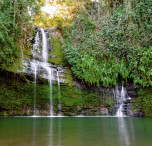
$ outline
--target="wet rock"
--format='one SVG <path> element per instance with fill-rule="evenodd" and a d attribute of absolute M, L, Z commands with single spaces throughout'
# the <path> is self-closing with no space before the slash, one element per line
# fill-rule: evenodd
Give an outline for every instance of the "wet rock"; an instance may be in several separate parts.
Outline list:
<path fill-rule="evenodd" d="M 143 117 L 143 115 L 142 111 L 133 110 L 131 111 L 130 112 L 130 116 L 135 117 Z"/>
<path fill-rule="evenodd" d="M 79 106 L 77 106 L 77 111 L 81 111 L 81 107 Z"/>
<path fill-rule="evenodd" d="M 100 110 L 100 114 L 103 115 L 109 115 L 108 109 L 106 108 L 101 108 Z"/>

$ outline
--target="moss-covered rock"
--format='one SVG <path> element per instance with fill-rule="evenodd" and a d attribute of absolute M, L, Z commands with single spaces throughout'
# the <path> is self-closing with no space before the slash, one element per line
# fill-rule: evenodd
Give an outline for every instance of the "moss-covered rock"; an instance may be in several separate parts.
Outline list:
<path fill-rule="evenodd" d="M 48 61 L 52 64 L 64 66 L 63 65 L 67 64 L 66 63 L 64 57 L 64 55 L 62 51 L 61 37 L 57 37 L 57 36 L 54 37 L 50 36 L 51 40 L 50 42 L 51 50 L 49 53 L 50 57 L 51 56 Z"/>
<path fill-rule="evenodd" d="M 39 84 L 35 84 L 31 82 L 28 83 L 18 79 L 18 81 L 15 77 L 14 79 L 9 77 L 8 75 L 5 79 L 3 75 L 0 78 L 1 83 L 0 86 L 0 115 L 3 116 L 12 115 L 10 116 L 19 115 L 33 115 L 34 111 L 34 89 L 36 86 L 35 102 L 36 100 L 36 114 L 41 115 L 49 115 L 50 109 L 50 87 L 48 83 L 43 83 Z M 57 82 L 53 82 L 52 91 L 52 97 L 53 103 L 54 113 L 57 114 L 60 112 L 64 115 L 70 116 L 79 115 L 83 113 L 86 115 L 91 115 L 100 114 L 100 116 L 102 112 L 101 107 L 103 107 L 101 98 L 102 98 L 100 94 L 98 94 L 86 91 L 81 91 L 77 88 L 76 87 L 71 85 L 72 84 L 60 84 L 60 90 L 59 90 Z"/>
<path fill-rule="evenodd" d="M 131 107 L 133 111 L 138 113 L 141 112 L 142 112 L 142 116 L 147 117 L 152 117 L 152 89 L 150 88 L 145 88 L 147 89 L 142 89 L 138 90 L 138 98 L 133 99 L 132 107 Z"/>

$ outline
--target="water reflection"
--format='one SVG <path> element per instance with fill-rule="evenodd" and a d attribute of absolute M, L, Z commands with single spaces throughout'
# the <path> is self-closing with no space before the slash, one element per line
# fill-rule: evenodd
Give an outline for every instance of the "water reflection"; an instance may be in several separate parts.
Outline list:
<path fill-rule="evenodd" d="M 142 145 L 149 146 L 152 142 L 152 129 L 151 125 L 152 119 L 128 118 L 109 118 L 100 118 L 102 117 L 92 118 L 79 117 L 71 118 L 42 118 L 36 117 L 38 118 L 0 118 L 0 146 L 6 146 L 10 145 L 19 146 L 74 146 L 138 146 L 144 146 Z"/>
<path fill-rule="evenodd" d="M 50 126 L 49 124 L 50 128 L 49 137 L 48 136 L 49 142 L 50 142 L 48 146 L 53 146 L 53 118 L 50 118 Z"/>
<path fill-rule="evenodd" d="M 62 122 L 61 124 L 61 118 L 59 118 L 58 121 L 58 146 L 61 146 L 61 133 L 62 131 L 61 126 Z"/>
<path fill-rule="evenodd" d="M 135 146 L 136 144 L 135 133 L 134 129 L 135 129 L 134 127 L 133 118 L 128 118 L 120 117 L 122 118 L 118 118 L 119 135 L 119 140 L 121 145 L 123 143 L 124 146 Z"/>
<path fill-rule="evenodd" d="M 36 139 L 35 141 L 36 133 L 36 119 L 34 117 L 33 121 L 33 125 L 32 134 L 32 146 L 36 146 Z"/>
<path fill-rule="evenodd" d="M 32 146 L 35 146 L 44 145 L 44 141 L 47 146 L 71 146 L 71 144 L 74 146 L 83 146 L 85 145 L 90 146 L 94 145 L 95 141 L 97 145 L 102 142 L 102 144 L 107 145 L 110 143 L 114 143 L 118 146 L 122 144 L 125 146 L 135 145 L 134 126 L 132 120 L 132 118 L 98 118 L 94 120 L 95 119 L 86 118 L 80 117 L 82 118 L 53 118 L 45 119 L 42 125 L 40 125 L 40 118 L 37 118 L 33 119 L 33 129 L 32 142 Z M 41 131 L 42 128 L 45 131 L 40 134 L 36 135 L 37 131 Z M 41 138 L 41 142 L 37 143 L 35 142 L 37 142 L 39 138 Z M 63 120 L 63 125 L 62 123 Z"/>
<path fill-rule="evenodd" d="M 118 118 L 118 122 L 119 132 L 120 143 L 123 143 L 124 145 L 125 146 L 129 146 L 130 144 L 130 139 L 128 133 L 128 128 L 125 126 L 127 126 L 125 122 L 124 118 L 120 117 L 122 118 Z"/>

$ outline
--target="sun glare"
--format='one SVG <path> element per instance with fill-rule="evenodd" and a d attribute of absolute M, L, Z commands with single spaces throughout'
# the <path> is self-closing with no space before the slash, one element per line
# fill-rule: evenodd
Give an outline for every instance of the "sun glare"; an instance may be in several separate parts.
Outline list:
<path fill-rule="evenodd" d="M 54 1 L 50 0 L 45 0 L 45 2 L 44 6 L 41 7 L 41 11 L 42 13 L 36 17 L 35 18 L 35 23 L 37 26 L 44 27 L 50 27 L 50 25 L 57 25 L 57 24 L 59 20 L 62 21 L 63 24 L 67 24 L 68 22 L 68 21 L 72 20 L 74 11 L 79 7 L 80 9 L 80 2 L 74 1 L 73 0 L 63 1 L 58 2 L 55 0 Z M 49 23 L 52 22 L 51 24 Z"/>
<path fill-rule="evenodd" d="M 52 6 L 48 3 L 40 9 L 42 10 L 42 11 L 50 15 L 50 17 L 53 17 L 56 13 L 57 11 L 57 7 L 53 6 Z"/>

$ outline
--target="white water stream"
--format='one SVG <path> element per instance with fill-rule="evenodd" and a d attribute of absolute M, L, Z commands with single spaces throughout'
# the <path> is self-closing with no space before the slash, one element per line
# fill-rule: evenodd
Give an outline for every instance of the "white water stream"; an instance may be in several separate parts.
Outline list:
<path fill-rule="evenodd" d="M 47 40 L 46 34 L 44 30 L 44 29 L 41 28 L 40 31 L 41 29 L 42 37 L 42 54 L 43 62 L 46 63 L 48 62 L 48 53 Z"/>
<path fill-rule="evenodd" d="M 116 114 L 117 117 L 123 117 L 124 115 L 122 111 L 123 111 L 123 103 L 125 100 L 125 91 L 123 86 L 122 85 L 121 94 L 120 92 L 119 102 L 118 102 L 120 105 Z"/>
<path fill-rule="evenodd" d="M 30 63 L 26 62 L 26 60 L 23 60 L 23 63 L 26 67 L 27 68 L 23 68 L 23 72 L 30 73 L 34 74 L 34 116 L 39 116 L 37 115 L 36 104 L 36 97 L 37 99 L 36 92 L 36 88 L 37 76 L 44 77 L 42 78 L 48 79 L 48 81 L 50 88 L 50 111 L 48 116 L 52 116 L 54 115 L 53 106 L 53 102 L 52 85 L 52 81 L 56 80 L 58 84 L 58 89 L 59 103 L 60 109 L 61 111 L 60 93 L 60 83 L 59 74 L 57 69 L 53 67 L 52 66 L 49 62 L 48 64 L 48 45 L 47 36 L 45 30 L 42 28 L 39 29 L 41 30 L 37 32 L 35 38 L 35 42 L 31 51 L 31 54 L 34 59 L 30 60 Z M 42 36 L 42 42 L 40 42 L 40 33 Z M 42 44 L 42 51 L 40 51 L 40 44 Z M 30 67 L 30 72 L 29 69 L 29 65 Z"/>
<path fill-rule="evenodd" d="M 118 117 L 122 117 L 126 116 L 124 112 L 125 109 L 124 108 L 125 104 L 124 106 L 124 102 L 126 102 L 126 101 L 131 99 L 127 94 L 127 92 L 125 88 L 124 86 L 123 88 L 123 84 L 120 92 L 117 85 L 115 89 L 116 94 L 116 98 L 117 104 L 118 109 L 115 116 Z"/>

